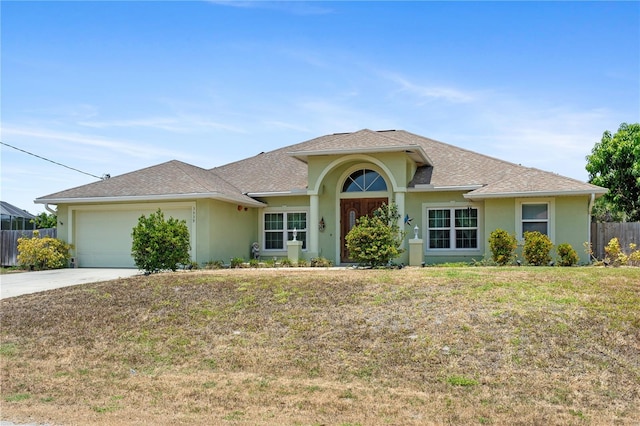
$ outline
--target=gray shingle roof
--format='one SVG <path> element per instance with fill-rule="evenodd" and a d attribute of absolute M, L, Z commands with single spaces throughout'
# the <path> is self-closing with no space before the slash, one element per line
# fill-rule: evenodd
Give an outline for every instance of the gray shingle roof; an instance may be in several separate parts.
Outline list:
<path fill-rule="evenodd" d="M 245 159 L 207 170 L 178 161 L 172 161 L 101 181 L 42 197 L 36 202 L 50 202 L 55 199 L 131 197 L 201 194 L 214 194 L 219 198 L 247 203 L 256 201 L 244 194 L 304 192 L 308 184 L 306 159 L 313 155 L 349 153 L 354 152 L 399 151 L 406 152 L 421 165 L 408 186 L 414 190 L 428 190 L 432 188 L 461 187 L 474 187 L 466 196 L 470 198 L 483 198 L 514 195 L 567 194 L 605 193 L 605 189 L 573 179 L 536 169 L 525 167 L 403 131 L 373 131 L 365 129 L 356 132 L 326 135 L 293 145 L 267 152 Z"/>
<path fill-rule="evenodd" d="M 211 171 L 175 160 L 164 163 L 78 187 L 59 192 L 38 198 L 35 202 L 53 202 L 53 200 L 68 200 L 75 199 L 93 200 L 103 198 L 111 198 L 134 199 L 142 197 L 177 197 L 200 194 L 208 194 L 215 198 L 225 199 L 242 203 L 256 204 L 255 200 L 242 194 L 238 188 Z"/>
<path fill-rule="evenodd" d="M 412 146 L 419 147 L 428 156 L 429 164 L 419 167 L 414 177 L 408 186 L 415 188 L 425 184 L 434 187 L 466 187 L 475 185 L 482 186 L 471 193 L 477 197 L 497 196 L 501 194 L 553 192 L 562 193 L 604 193 L 604 189 L 596 186 L 549 172 L 525 167 L 400 130 L 378 132 L 365 129 L 357 132 L 327 135 L 212 169 L 241 188 L 243 192 L 252 193 L 304 190 L 307 185 L 307 174 L 306 165 L 300 159 L 314 152 L 319 154 L 344 152 L 386 150 L 394 148 L 402 150 Z"/>

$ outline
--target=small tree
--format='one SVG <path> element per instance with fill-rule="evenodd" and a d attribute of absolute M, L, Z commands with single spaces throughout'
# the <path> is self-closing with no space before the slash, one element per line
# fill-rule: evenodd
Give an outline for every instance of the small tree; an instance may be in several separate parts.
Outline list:
<path fill-rule="evenodd" d="M 37 229 L 56 228 L 57 224 L 57 216 L 53 214 L 48 214 L 43 212 L 34 217 L 36 218 L 30 221 L 35 224 Z"/>
<path fill-rule="evenodd" d="M 400 248 L 403 242 L 405 233 L 401 231 L 398 222 L 399 216 L 396 204 L 386 205 L 384 204 L 375 211 L 372 217 L 364 216 L 358 219 L 357 223 L 346 236 L 346 243 L 351 257 L 361 264 L 374 267 L 388 264 L 393 259 L 405 250 Z"/>
<path fill-rule="evenodd" d="M 515 235 L 510 234 L 506 231 L 501 229 L 496 229 L 490 234 L 489 243 L 493 261 L 502 266 L 506 265 L 512 261 L 515 257 L 515 251 L 517 247 L 517 241 Z"/>
<path fill-rule="evenodd" d="M 132 237 L 133 237 L 132 252 L 136 266 L 147 273 L 151 273 L 166 270 L 176 271 L 178 264 L 187 264 L 190 260 L 190 249 L 189 232 L 186 221 L 176 219 L 172 217 L 166 220 L 162 211 L 158 209 L 157 213 L 152 213 L 147 218 L 144 214 L 139 218 L 137 226 L 133 228 Z"/>
<path fill-rule="evenodd" d="M 550 252 L 553 246 L 553 245 L 548 236 L 537 231 L 524 233 L 524 239 L 523 256 L 529 264 L 537 266 L 546 265 L 551 262 L 551 257 Z"/>
<path fill-rule="evenodd" d="M 600 141 L 593 147 L 591 155 L 588 155 L 586 168 L 589 174 L 590 183 L 608 188 L 609 192 L 602 197 L 598 199 L 597 203 L 600 207 L 600 215 L 611 220 L 625 219 L 629 221 L 640 221 L 640 123 L 627 124 L 621 123 L 616 133 L 612 135 L 610 131 L 605 131 Z"/>
<path fill-rule="evenodd" d="M 59 269 L 67 266 L 70 258 L 69 250 L 71 246 L 61 240 L 50 237 L 44 237 L 40 238 L 39 231 L 35 230 L 32 238 L 18 238 L 18 254 L 17 259 L 19 264 L 22 268 L 36 270 Z"/>

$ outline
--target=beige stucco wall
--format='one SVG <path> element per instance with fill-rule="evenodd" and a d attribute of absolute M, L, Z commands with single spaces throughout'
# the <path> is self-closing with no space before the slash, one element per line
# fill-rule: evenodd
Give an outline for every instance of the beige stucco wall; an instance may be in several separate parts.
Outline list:
<path fill-rule="evenodd" d="M 550 232 L 553 236 L 552 241 L 555 247 L 562 243 L 570 243 L 580 257 L 580 263 L 589 264 L 589 257 L 582 245 L 589 240 L 589 225 L 590 217 L 588 208 L 589 196 L 570 196 L 568 197 L 549 197 L 544 199 L 553 202 L 553 215 Z M 531 199 L 525 198 L 506 198 L 485 200 L 485 234 L 487 240 L 492 231 L 499 228 L 516 235 L 518 229 L 517 216 L 518 201 L 526 201 Z M 518 250 L 519 259 L 522 259 L 522 242 L 520 240 Z M 490 259 L 491 255 L 487 244 L 486 251 L 486 257 Z M 555 261 L 556 254 L 555 249 L 550 252 Z"/>
<path fill-rule="evenodd" d="M 247 260 L 251 257 L 250 245 L 258 239 L 258 209 L 251 207 L 246 208 L 235 204 L 215 200 L 205 199 L 198 200 L 196 205 L 197 219 L 197 260 L 199 264 L 211 261 L 221 261 L 228 264 L 231 258 L 239 257 Z"/>
<path fill-rule="evenodd" d="M 589 197 L 586 196 L 560 197 L 556 199 L 556 227 L 555 244 L 570 243 L 580 257 L 580 263 L 586 264 L 590 262 L 589 256 L 585 249 L 584 244 L 590 240 L 590 224 Z"/>

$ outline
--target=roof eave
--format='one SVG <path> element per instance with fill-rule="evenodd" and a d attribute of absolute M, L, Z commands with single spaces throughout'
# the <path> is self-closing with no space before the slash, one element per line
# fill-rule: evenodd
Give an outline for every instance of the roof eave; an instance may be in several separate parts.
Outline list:
<path fill-rule="evenodd" d="M 305 196 L 309 194 L 306 188 L 304 189 L 296 189 L 281 191 L 273 191 L 253 192 L 249 192 L 245 193 L 248 197 L 257 198 L 289 196 Z"/>
<path fill-rule="evenodd" d="M 257 207 L 264 207 L 265 203 L 246 197 L 234 197 L 217 192 L 212 192 L 208 193 L 167 194 L 153 195 L 123 196 L 94 197 L 40 198 L 33 201 L 37 204 L 93 204 L 123 202 L 158 201 L 184 200 L 193 199 L 213 199 L 240 204 L 244 206 Z"/>
<path fill-rule="evenodd" d="M 318 150 L 302 151 L 288 152 L 287 154 L 306 163 L 308 162 L 308 157 L 316 156 L 337 155 L 360 154 L 366 154 L 386 152 L 404 152 L 419 165 L 433 165 L 431 160 L 423 148 L 418 145 L 404 145 L 402 146 L 380 147 L 352 148 L 348 149 L 338 149 Z"/>
<path fill-rule="evenodd" d="M 438 186 L 430 184 L 417 184 L 413 187 L 407 188 L 408 192 L 440 192 L 463 191 L 472 191 L 483 187 L 483 185 L 476 184 L 462 185 L 446 185 Z"/>
<path fill-rule="evenodd" d="M 523 191 L 513 192 L 479 193 L 470 192 L 462 195 L 464 198 L 473 200 L 486 199 L 508 198 L 525 197 L 546 197 L 569 196 L 588 196 L 593 194 L 597 197 L 605 194 L 609 190 L 602 188 L 596 189 L 575 190 L 561 191 Z"/>

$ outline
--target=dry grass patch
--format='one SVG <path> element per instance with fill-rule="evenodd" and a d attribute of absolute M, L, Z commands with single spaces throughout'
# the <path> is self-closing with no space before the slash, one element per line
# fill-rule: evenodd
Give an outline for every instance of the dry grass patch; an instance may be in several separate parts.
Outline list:
<path fill-rule="evenodd" d="M 637 424 L 640 420 L 640 268 L 428 268 L 393 271 L 349 271 L 246 270 L 179 273 L 136 277 L 2 300 L 0 355 L 2 370 L 0 401 L 3 419 L 71 424 L 354 424 Z"/>

